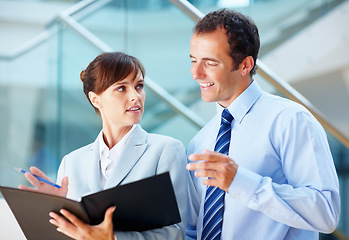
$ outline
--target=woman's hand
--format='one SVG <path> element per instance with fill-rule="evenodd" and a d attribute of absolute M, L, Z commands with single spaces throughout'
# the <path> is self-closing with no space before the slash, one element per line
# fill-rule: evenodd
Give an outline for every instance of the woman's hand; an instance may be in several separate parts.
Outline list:
<path fill-rule="evenodd" d="M 98 225 L 92 226 L 84 223 L 74 215 L 67 210 L 63 209 L 59 212 L 65 217 L 63 217 L 56 213 L 52 212 L 49 214 L 51 218 L 50 223 L 56 226 L 58 231 L 74 239 L 79 240 L 97 240 L 95 239 L 102 240 L 114 240 L 113 225 L 112 218 L 115 207 L 111 207 L 106 210 L 105 214 L 104 221 Z M 68 219 L 69 221 L 65 220 Z"/>
<path fill-rule="evenodd" d="M 34 191 L 44 193 L 55 195 L 63 197 L 66 197 L 68 189 L 68 179 L 69 178 L 65 177 L 62 179 L 61 188 L 57 188 L 46 183 L 40 181 L 35 177 L 31 174 L 34 174 L 45 179 L 54 182 L 46 176 L 42 171 L 35 167 L 30 167 L 30 172 L 32 173 L 28 173 L 28 172 L 24 174 L 26 178 L 36 189 L 35 189 L 22 185 L 19 186 L 19 189 L 26 190 Z"/>

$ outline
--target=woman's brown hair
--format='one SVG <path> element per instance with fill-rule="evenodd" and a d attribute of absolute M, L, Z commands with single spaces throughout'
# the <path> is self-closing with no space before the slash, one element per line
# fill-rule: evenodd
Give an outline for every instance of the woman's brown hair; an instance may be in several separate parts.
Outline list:
<path fill-rule="evenodd" d="M 101 94 L 108 88 L 115 83 L 126 78 L 131 74 L 133 74 L 135 79 L 139 72 L 141 72 L 143 79 L 146 73 L 142 64 L 138 59 L 134 57 L 121 52 L 109 52 L 107 53 L 103 53 L 99 55 L 88 65 L 86 69 L 81 72 L 80 77 L 83 84 L 83 90 L 87 98 L 97 113 L 100 113 L 98 109 L 94 107 L 89 98 L 89 92 L 93 92 L 97 94 Z"/>

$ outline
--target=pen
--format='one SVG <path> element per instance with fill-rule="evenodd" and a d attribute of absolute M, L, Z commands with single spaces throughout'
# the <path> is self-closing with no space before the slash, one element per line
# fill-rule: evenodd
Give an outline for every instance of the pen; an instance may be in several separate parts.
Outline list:
<path fill-rule="evenodd" d="M 38 176 L 34 174 L 30 173 L 31 174 L 38 179 L 38 180 L 48 184 L 57 188 L 60 188 L 60 186 L 50 181 Z M 25 174 L 27 171 L 24 170 L 19 168 L 16 168 L 14 169 L 21 173 Z"/>

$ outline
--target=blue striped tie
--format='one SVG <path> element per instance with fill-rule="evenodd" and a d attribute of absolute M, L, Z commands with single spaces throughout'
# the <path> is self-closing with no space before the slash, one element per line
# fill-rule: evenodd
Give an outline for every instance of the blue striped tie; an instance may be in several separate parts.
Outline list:
<path fill-rule="evenodd" d="M 206 195 L 204 205 L 204 212 L 203 225 L 202 240 L 206 240 L 220 239 L 221 237 L 222 226 L 223 222 L 224 202 L 225 191 L 221 190 L 222 189 L 216 187 L 208 186 L 206 190 Z M 229 155 L 229 146 L 231 134 L 231 121 L 234 119 L 227 109 L 224 109 L 222 113 L 221 125 L 217 136 L 216 143 L 214 151 Z"/>

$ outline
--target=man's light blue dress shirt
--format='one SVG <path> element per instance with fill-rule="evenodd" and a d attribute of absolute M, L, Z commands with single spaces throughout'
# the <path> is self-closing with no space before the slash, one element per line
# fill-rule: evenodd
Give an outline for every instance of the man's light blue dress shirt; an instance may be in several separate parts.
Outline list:
<path fill-rule="evenodd" d="M 236 239 L 241 240 L 274 240 L 289 239 L 305 240 L 318 239 L 318 232 L 332 232 L 336 227 L 339 219 L 340 203 L 338 179 L 325 132 L 319 122 L 302 106 L 287 99 L 272 95 L 261 90 L 255 80 L 228 108 L 233 117 L 229 155 L 239 166 L 237 173 L 225 197 L 225 207 L 222 234 L 222 240 Z M 189 210 L 187 234 L 188 239 L 201 239 L 202 226 L 203 206 L 206 186 L 201 183 L 201 178 L 194 177 L 194 172 L 190 172 L 189 191 Z M 220 116 L 223 108 L 217 104 L 217 113 L 209 123 L 193 138 L 188 148 L 188 155 L 195 153 L 203 153 L 204 149 L 213 150 L 220 123 Z"/>

